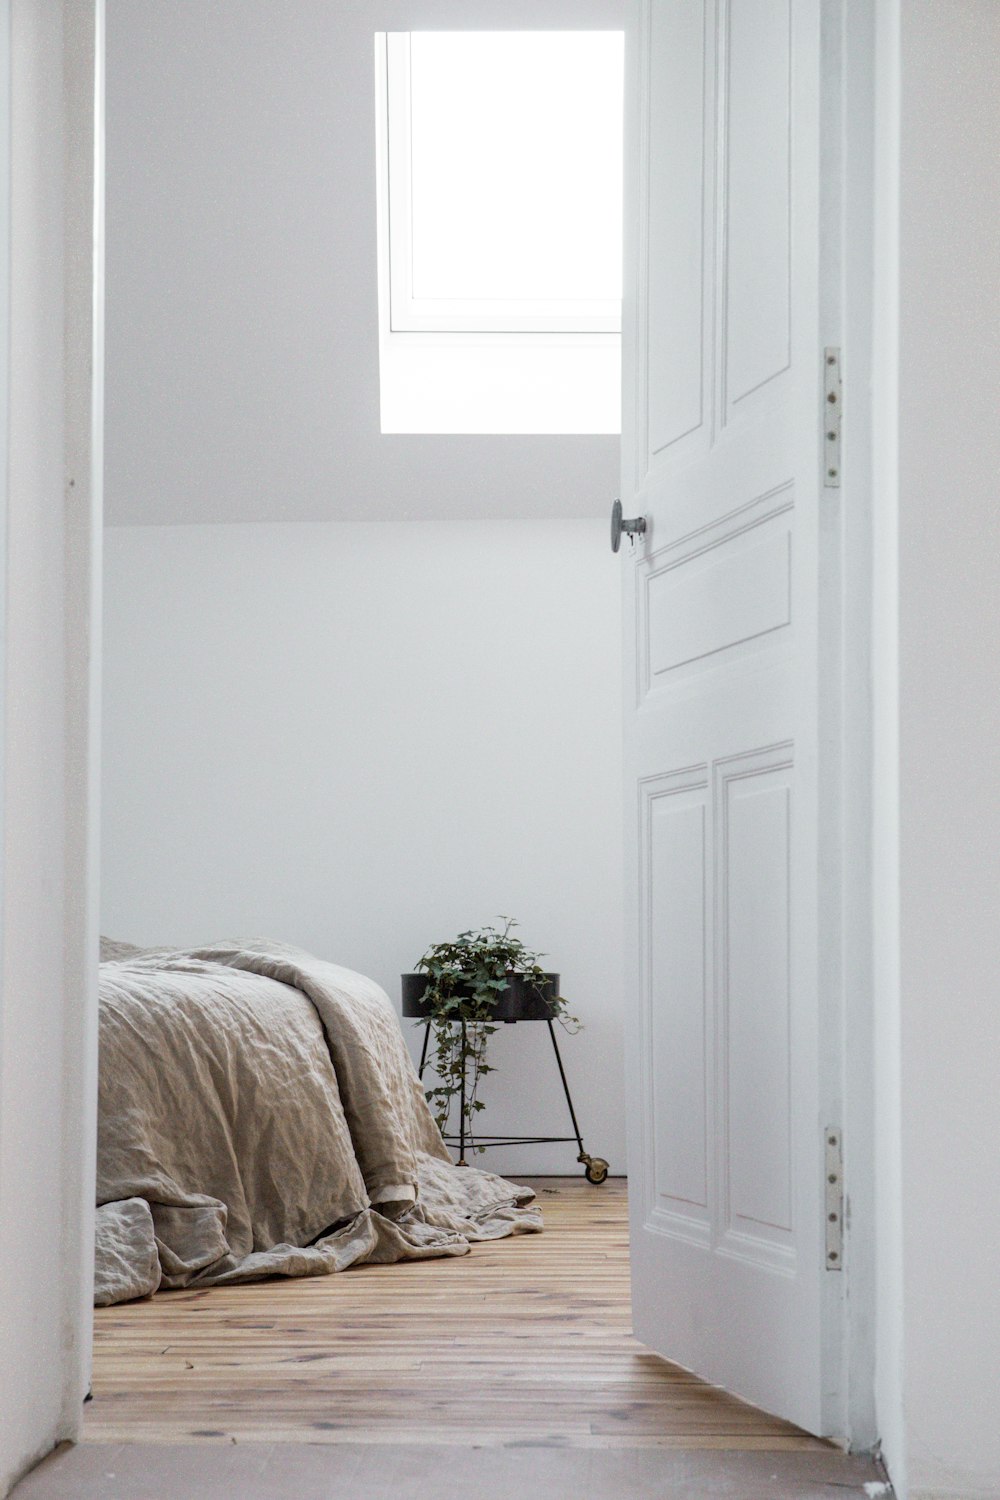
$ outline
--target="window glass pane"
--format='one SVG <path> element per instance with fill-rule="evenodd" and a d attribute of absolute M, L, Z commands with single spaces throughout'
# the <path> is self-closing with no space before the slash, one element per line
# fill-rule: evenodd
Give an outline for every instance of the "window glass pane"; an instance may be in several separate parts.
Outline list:
<path fill-rule="evenodd" d="M 415 298 L 540 300 L 619 299 L 621 295 L 621 241 L 623 38 L 616 32 L 457 33 L 417 31 L 410 36 L 411 88 L 412 293 Z"/>

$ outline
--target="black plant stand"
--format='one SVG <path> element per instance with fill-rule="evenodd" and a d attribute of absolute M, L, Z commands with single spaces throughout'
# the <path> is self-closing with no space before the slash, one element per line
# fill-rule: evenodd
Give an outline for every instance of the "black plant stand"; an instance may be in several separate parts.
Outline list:
<path fill-rule="evenodd" d="M 574 1133 L 570 1137 L 489 1136 L 474 1136 L 465 1129 L 465 1077 L 463 1072 L 460 1096 L 460 1129 L 458 1135 L 444 1135 L 446 1142 L 459 1145 L 459 1165 L 466 1166 L 465 1153 L 467 1144 L 487 1148 L 519 1144 L 575 1143 L 578 1148 L 578 1160 L 583 1166 L 586 1179 L 595 1184 L 604 1183 L 610 1166 L 603 1158 L 591 1156 L 584 1147 L 554 1026 L 550 1001 L 559 993 L 559 974 L 546 974 L 544 984 L 536 984 L 518 975 L 511 975 L 509 985 L 491 1009 L 489 1020 L 505 1024 L 515 1024 L 519 1021 L 546 1021 Z M 426 1067 L 432 1021 L 424 997 L 429 978 L 423 973 L 402 974 L 402 1011 L 405 1019 L 426 1019 L 419 1070 L 421 1081 Z M 459 1020 L 462 1030 L 464 1044 L 466 1023 Z"/>

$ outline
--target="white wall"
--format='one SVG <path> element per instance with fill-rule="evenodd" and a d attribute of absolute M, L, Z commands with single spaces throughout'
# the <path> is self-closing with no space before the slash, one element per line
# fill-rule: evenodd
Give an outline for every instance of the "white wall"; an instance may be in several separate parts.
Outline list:
<path fill-rule="evenodd" d="M 901 44 L 899 498 L 900 985 L 902 1114 L 904 1385 L 908 1475 L 911 1495 L 1000 1495 L 1000 1433 L 997 1366 L 1000 1349 L 1000 1178 L 996 1166 L 1000 1129 L 1000 641 L 1000 174 L 999 7 L 991 0 L 903 0 Z"/>
<path fill-rule="evenodd" d="M 619 560 L 611 555 L 603 522 L 528 523 L 261 525 L 111 529 L 106 536 L 103 928 L 111 935 L 144 943 L 190 943 L 236 934 L 265 934 L 296 943 L 375 977 L 399 1003 L 399 973 L 412 967 L 429 943 L 507 913 L 518 917 L 525 942 L 548 953 L 587 1028 L 564 1046 L 587 1148 L 624 1170 L 621 1058 L 622 934 Z M 498 1065 L 486 1130 L 568 1134 L 546 1029 L 523 1023 L 494 1037 Z M 491 1152 L 481 1162 L 513 1170 L 576 1171 L 575 1151 L 563 1146 Z"/>
<path fill-rule="evenodd" d="M 101 8 L 90 0 L 15 0 L 0 7 L 1 90 L 10 98 L 10 263 L 3 250 L 4 360 L 10 371 L 4 451 L 5 519 L 2 741 L 2 958 L 0 962 L 0 1495 L 37 1457 L 78 1430 L 88 1378 L 92 1289 L 93 1144 L 95 1131 L 96 933 L 88 931 L 93 849 L 86 792 L 93 768 L 90 613 L 97 581 L 91 564 L 99 481 L 91 466 L 91 399 L 99 394 L 99 358 L 92 369 L 92 248 L 94 229 L 94 27 Z"/>
<path fill-rule="evenodd" d="M 618 483 L 618 442 L 614 437 L 381 437 L 378 408 L 374 60 L 376 30 L 443 26 L 619 28 L 626 0 L 385 0 L 108 0 L 108 265 L 107 514 L 110 522 L 142 524 L 242 520 L 331 520 L 606 517 Z"/>
<path fill-rule="evenodd" d="M 619 482 L 617 437 L 380 436 L 378 411 L 374 69 L 376 30 L 471 24 L 467 0 L 174 0 L 110 0 L 108 21 L 107 516 L 109 523 L 104 928 L 142 941 L 183 941 L 254 930 L 297 941 L 374 975 L 391 991 L 430 941 L 512 911 L 531 945 L 548 951 L 588 1024 L 566 1047 L 589 1146 L 622 1170 L 619 563 L 608 550 L 606 519 Z M 494 1039 L 511 1088 L 495 1129 L 562 1131 L 546 1033 L 521 1026 Z M 480 27 L 620 27 L 626 0 L 479 0 L 473 20 Z M 543 1148 L 488 1160 L 551 1171 L 574 1165 L 573 1152 Z"/>
<path fill-rule="evenodd" d="M 995 86 L 1000 10 L 991 0 L 889 0 L 880 10 L 876 439 L 876 958 L 878 1090 L 879 1264 L 877 1398 L 884 1451 L 900 1497 L 994 1497 L 1000 1493 L 1000 1430 L 996 1421 L 1000 1306 L 996 1265 L 1000 1212 L 995 1143 L 1000 1130 L 998 973 L 1000 969 L 1000 614 L 1000 515 L 996 505 L 1000 462 L 1000 267 L 996 250 L 1000 229 L 1000 101 Z"/>

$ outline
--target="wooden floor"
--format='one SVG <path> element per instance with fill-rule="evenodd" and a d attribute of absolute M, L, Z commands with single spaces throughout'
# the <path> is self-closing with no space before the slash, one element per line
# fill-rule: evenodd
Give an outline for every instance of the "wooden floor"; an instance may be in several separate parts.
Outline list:
<path fill-rule="evenodd" d="M 595 1188 L 580 1178 L 536 1181 L 545 1217 L 545 1232 L 474 1246 L 468 1257 L 356 1268 L 340 1275 L 169 1294 L 97 1312 L 93 1402 L 87 1408 L 85 1439 L 94 1442 L 192 1442 L 425 1443 L 475 1445 L 549 1444 L 572 1448 L 647 1447 L 769 1452 L 818 1449 L 827 1446 L 714 1389 L 645 1351 L 630 1335 L 625 1183 L 615 1179 Z"/>

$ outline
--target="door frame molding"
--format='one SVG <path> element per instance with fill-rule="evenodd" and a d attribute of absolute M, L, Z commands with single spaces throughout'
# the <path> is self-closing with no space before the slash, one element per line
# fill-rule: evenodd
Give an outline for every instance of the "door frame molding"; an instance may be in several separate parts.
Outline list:
<path fill-rule="evenodd" d="M 842 823 L 841 896 L 832 958 L 840 1000 L 842 1121 L 848 1201 L 841 1366 L 845 1436 L 855 1450 L 873 1447 L 877 1436 L 874 1406 L 874 1335 L 875 1289 L 872 832 L 872 422 L 868 389 L 872 365 L 875 18 L 869 0 L 823 0 L 824 35 L 837 47 L 841 65 L 839 134 L 826 163 L 841 199 L 841 338 L 845 376 L 845 460 L 839 499 L 840 546 L 836 574 L 824 582 L 840 602 L 841 631 L 831 669 L 839 672 L 841 719 L 837 742 Z M 67 1139 L 75 1142 L 64 1164 L 63 1184 L 68 1208 L 66 1326 L 68 1341 L 61 1436 L 76 1437 L 83 1417 L 79 1402 L 89 1382 L 96 1065 L 96 942 L 99 894 L 98 842 L 102 407 L 100 374 L 103 280 L 101 253 L 100 185 L 90 201 L 71 185 L 67 201 L 67 447 L 70 470 L 87 477 L 67 511 L 67 901 L 66 986 L 67 1090 L 64 1101 Z M 67 168 L 100 171 L 103 153 L 104 0 L 64 0 L 68 45 L 81 70 L 68 94 L 68 131 Z M 94 379 L 79 383 L 82 361 L 93 358 Z"/>
<path fill-rule="evenodd" d="M 0 1311 L 8 1346 L 0 1423 L 0 1494 L 60 1440 L 77 1438 L 90 1379 L 96 1138 L 99 674 L 99 574 L 101 558 L 103 101 L 103 0 L 0 0 L 1 60 L 10 109 L 2 135 L 11 217 L 3 224 L 5 384 L 10 399 L 4 421 L 4 615 L 0 643 L 3 707 L 0 771 L 5 787 L 0 881 L 3 885 L 0 1113 L 0 1196 L 5 1235 Z"/>
<path fill-rule="evenodd" d="M 839 634 L 827 666 L 840 680 L 836 741 L 840 795 L 840 898 L 835 927 L 836 943 L 823 955 L 830 963 L 840 1004 L 840 1110 L 845 1176 L 845 1252 L 839 1384 L 842 1391 L 843 1432 L 852 1451 L 872 1451 L 879 1441 L 875 1404 L 875 1143 L 874 878 L 873 854 L 874 712 L 872 683 L 874 502 L 872 404 L 875 244 L 874 234 L 876 17 L 869 0 L 823 0 L 823 38 L 837 58 L 840 81 L 837 138 L 824 161 L 824 209 L 833 190 L 839 222 L 839 272 L 840 338 L 844 381 L 842 479 L 839 495 L 837 569 L 825 583 L 838 596 Z"/>
<path fill-rule="evenodd" d="M 79 1312 L 72 1369 L 66 1371 L 66 1427 L 79 1431 L 92 1366 L 95 1191 L 96 1170 L 100 869 L 101 620 L 102 598 L 104 418 L 105 0 L 63 0 L 65 135 L 64 352 L 66 737 L 67 745 L 65 928 L 66 1053 L 77 1063 L 66 1075 L 67 1107 L 81 1115 L 72 1134 L 77 1162 L 74 1179 L 65 1183 L 65 1263 L 76 1284 L 66 1290 Z"/>

